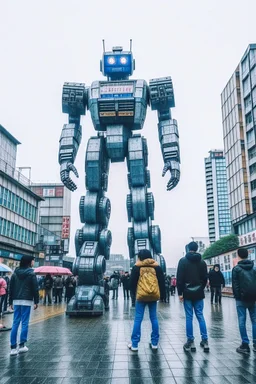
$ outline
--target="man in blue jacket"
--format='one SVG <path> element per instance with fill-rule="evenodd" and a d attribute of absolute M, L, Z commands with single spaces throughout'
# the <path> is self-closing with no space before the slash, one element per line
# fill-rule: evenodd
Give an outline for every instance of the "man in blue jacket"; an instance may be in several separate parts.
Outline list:
<path fill-rule="evenodd" d="M 14 314 L 11 335 L 11 356 L 15 356 L 19 353 L 24 353 L 29 350 L 25 344 L 27 341 L 29 320 L 32 305 L 36 310 L 39 302 L 39 292 L 37 279 L 32 267 L 34 263 L 34 256 L 22 256 L 20 263 L 20 267 L 15 270 L 11 278 L 10 285 L 10 291 L 9 302 L 12 310 L 14 308 Z M 17 334 L 20 323 L 22 323 L 19 347 L 17 347 Z"/>

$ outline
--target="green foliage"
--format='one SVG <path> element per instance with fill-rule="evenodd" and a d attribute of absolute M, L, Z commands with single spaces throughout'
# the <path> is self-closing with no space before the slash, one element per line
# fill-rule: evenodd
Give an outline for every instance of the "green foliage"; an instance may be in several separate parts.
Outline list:
<path fill-rule="evenodd" d="M 222 238 L 214 243 L 209 247 L 206 250 L 203 255 L 203 258 L 206 259 L 217 256 L 219 255 L 235 249 L 239 247 L 239 240 L 237 236 L 237 235 L 232 234 Z"/>

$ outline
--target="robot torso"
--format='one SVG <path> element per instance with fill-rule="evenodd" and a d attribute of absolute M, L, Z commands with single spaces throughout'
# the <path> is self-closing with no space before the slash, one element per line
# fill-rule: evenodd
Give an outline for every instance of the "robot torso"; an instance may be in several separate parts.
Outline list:
<path fill-rule="evenodd" d="M 119 80 L 117 81 L 94 81 L 88 91 L 88 108 L 90 111 L 94 127 L 96 131 L 106 131 L 106 126 L 122 125 L 132 130 L 138 130 L 142 129 L 146 117 L 147 107 L 149 104 L 149 93 L 148 86 L 145 80 Z"/>

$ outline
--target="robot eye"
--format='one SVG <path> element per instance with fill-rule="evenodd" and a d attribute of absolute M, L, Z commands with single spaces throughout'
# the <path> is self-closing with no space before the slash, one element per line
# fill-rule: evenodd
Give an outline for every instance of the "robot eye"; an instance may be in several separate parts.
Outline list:
<path fill-rule="evenodd" d="M 108 63 L 112 65 L 115 64 L 115 58 L 113 57 L 109 57 L 108 59 Z"/>
<path fill-rule="evenodd" d="M 122 64 L 126 64 L 127 62 L 127 58 L 125 57 L 121 57 L 120 61 Z"/>

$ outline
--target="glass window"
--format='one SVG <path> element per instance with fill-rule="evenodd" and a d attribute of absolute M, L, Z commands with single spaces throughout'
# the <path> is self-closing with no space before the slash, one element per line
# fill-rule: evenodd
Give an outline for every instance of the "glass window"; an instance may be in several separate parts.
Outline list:
<path fill-rule="evenodd" d="M 245 94 L 249 89 L 250 82 L 249 81 L 249 76 L 244 80 L 243 81 L 243 90 Z"/>
<path fill-rule="evenodd" d="M 246 125 L 249 125 L 252 121 L 252 113 L 251 112 L 247 114 L 245 118 L 246 122 Z"/>
<path fill-rule="evenodd" d="M 244 100 L 244 104 L 245 108 L 247 108 L 251 106 L 251 95 L 248 95 Z"/>

